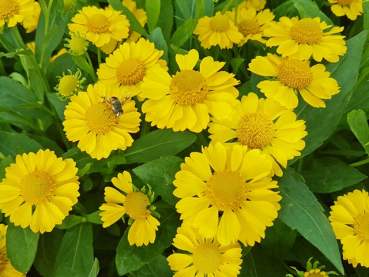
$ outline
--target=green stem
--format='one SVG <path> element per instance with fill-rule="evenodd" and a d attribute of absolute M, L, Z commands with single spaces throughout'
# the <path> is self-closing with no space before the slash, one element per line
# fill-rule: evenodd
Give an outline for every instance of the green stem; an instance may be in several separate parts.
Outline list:
<path fill-rule="evenodd" d="M 209 144 L 208 141 L 207 141 L 202 133 L 202 132 L 198 133 L 197 134 L 198 138 L 201 143 L 201 145 L 206 146 L 210 145 Z"/>
<path fill-rule="evenodd" d="M 368 164 L 369 162 L 369 158 L 365 159 L 361 161 L 354 163 L 350 164 L 350 166 L 355 167 L 362 166 L 360 165 Z"/>
<path fill-rule="evenodd" d="M 91 72 L 95 73 L 92 75 L 91 76 L 93 79 L 95 83 L 96 83 L 98 79 L 96 75 L 95 70 L 94 68 L 90 57 L 88 51 L 85 51 L 85 55 L 87 59 L 89 65 L 91 69 Z"/>
<path fill-rule="evenodd" d="M 53 0 L 50 0 L 50 1 L 47 7 L 46 11 L 45 12 L 45 7 L 46 3 L 44 1 L 40 1 L 43 2 L 43 12 L 45 19 L 45 26 L 44 39 L 47 35 L 49 30 L 50 14 L 51 9 L 53 2 Z M 45 42 L 44 44 L 43 42 L 41 55 L 40 62 L 40 67 L 42 67 L 45 56 L 46 46 Z"/>
<path fill-rule="evenodd" d="M 140 136 L 141 137 L 148 133 L 149 133 L 151 127 L 151 123 L 147 122 L 143 120 L 141 125 Z"/>
<path fill-rule="evenodd" d="M 98 65 L 100 68 L 101 60 L 101 49 L 99 48 L 97 48 L 98 61 Z"/>
<path fill-rule="evenodd" d="M 6 158 L 3 153 L 0 152 L 0 159 L 2 159 L 2 160 Z"/>

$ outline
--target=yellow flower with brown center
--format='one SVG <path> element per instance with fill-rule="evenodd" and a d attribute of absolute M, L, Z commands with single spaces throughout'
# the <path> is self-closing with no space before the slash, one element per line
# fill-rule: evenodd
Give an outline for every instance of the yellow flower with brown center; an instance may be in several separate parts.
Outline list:
<path fill-rule="evenodd" d="M 303 60 L 307 60 L 311 57 L 316 61 L 320 62 L 324 59 L 330 62 L 334 63 L 339 61 L 339 57 L 345 54 L 347 50 L 346 43 L 343 36 L 335 35 L 343 30 L 343 27 L 333 27 L 320 20 L 320 18 L 304 18 L 299 20 L 298 17 L 291 18 L 283 17 L 277 23 L 269 23 L 270 27 L 264 30 L 264 35 L 270 37 L 266 44 L 268 46 L 278 46 L 277 53 L 285 57 L 287 56 L 294 59 Z"/>
<path fill-rule="evenodd" d="M 100 47 L 110 42 L 111 39 L 118 41 L 128 37 L 129 25 L 129 21 L 125 18 L 127 17 L 120 12 L 109 9 L 100 9 L 94 6 L 89 6 L 87 7 L 83 7 L 79 12 L 79 13 L 72 18 L 72 23 L 67 25 L 71 33 L 79 33 L 86 36 L 87 40 L 91 41 L 95 46 Z"/>
<path fill-rule="evenodd" d="M 256 11 L 253 7 L 248 9 L 243 8 L 238 10 L 237 21 L 237 27 L 239 32 L 243 35 L 243 39 L 241 41 L 237 46 L 241 46 L 249 40 L 254 40 L 258 41 L 262 43 L 266 43 L 266 39 L 263 39 L 264 31 L 267 27 L 267 24 L 273 20 L 275 16 L 269 9 L 264 10 L 258 13 Z M 226 14 L 230 20 L 234 20 L 235 16 L 235 11 L 227 11 Z"/>
<path fill-rule="evenodd" d="M 112 182 L 117 189 L 109 187 L 105 188 L 105 198 L 106 203 L 102 204 L 99 209 L 102 210 L 101 215 L 103 223 L 103 227 L 108 227 L 126 215 L 130 218 L 129 223 L 131 226 L 128 233 L 128 240 L 130 245 L 134 244 L 137 246 L 147 245 L 150 243 L 154 243 L 156 236 L 156 232 L 160 223 L 152 214 L 158 216 L 152 203 L 154 198 L 154 195 L 150 188 L 147 193 L 145 187 L 140 191 L 133 186 L 131 175 L 126 170 L 122 173 L 119 173 L 117 177 L 112 178 Z"/>
<path fill-rule="evenodd" d="M 207 239 L 198 232 L 198 230 L 185 224 L 177 229 L 177 233 L 173 241 L 173 245 L 178 249 L 185 252 L 171 254 L 167 259 L 172 270 L 177 272 L 172 276 L 184 276 L 188 277 L 203 276 L 219 276 L 236 277 L 240 272 L 242 260 L 241 257 L 241 246 L 237 243 L 227 246 L 225 246 L 219 243 L 216 238 Z"/>
<path fill-rule="evenodd" d="M 174 76 L 170 76 L 166 71 L 160 68 L 152 69 L 149 74 L 145 77 L 140 97 L 147 98 L 142 107 L 143 112 L 146 113 L 146 120 L 161 129 L 166 128 L 171 128 L 175 131 L 182 131 L 186 129 L 195 132 L 200 132 L 207 127 L 210 119 L 209 114 L 220 119 L 225 118 L 232 112 L 232 108 L 237 104 L 238 91 L 235 87 L 239 82 L 234 78 L 234 74 L 231 74 L 224 71 L 218 71 L 226 64 L 222 62 L 215 62 L 212 57 L 205 57 L 200 64 L 200 71 L 193 70 L 199 58 L 198 52 L 193 48 L 187 55 L 176 55 L 176 60 L 180 70 Z"/>
<path fill-rule="evenodd" d="M 244 1 L 240 3 L 239 8 L 244 8 L 248 9 L 253 8 L 257 11 L 263 10 L 266 4 L 266 0 L 244 0 Z"/>
<path fill-rule="evenodd" d="M 247 96 L 243 96 L 240 103 L 234 109 L 235 112 L 229 118 L 222 120 L 213 119 L 209 126 L 210 139 L 214 142 L 228 143 L 245 145 L 250 149 L 259 149 L 270 157 L 273 162 L 273 173 L 281 177 L 283 173 L 279 165 L 285 168 L 287 167 L 287 162 L 295 157 L 301 155 L 300 151 L 305 148 L 305 143 L 302 139 L 307 135 L 305 123 L 303 120 L 296 120 L 296 116 L 294 112 L 285 108 L 270 98 L 264 99 L 262 98 L 258 99 L 257 95 L 250 92 Z"/>
<path fill-rule="evenodd" d="M 362 15 L 363 11 L 363 5 L 362 0 L 327 0 L 332 4 L 331 8 L 332 12 L 338 17 L 345 16 L 351 20 L 356 20 L 358 16 Z"/>
<path fill-rule="evenodd" d="M 273 226 L 273 221 L 277 218 L 281 196 L 273 190 L 278 188 L 277 182 L 271 180 L 272 162 L 268 157 L 257 149 L 249 150 L 246 146 L 238 145 L 224 145 L 219 142 L 202 148 L 202 153 L 191 153 L 189 157 L 185 158 L 185 163 L 181 164 L 181 170 L 176 173 L 174 184 L 176 188 L 173 194 L 180 199 L 176 206 L 177 211 L 181 214 L 181 218 L 185 223 L 199 229 L 199 233 L 206 238 L 216 237 L 218 242 L 223 245 L 229 245 L 241 241 L 245 246 L 254 244 L 264 238 L 266 226 Z"/>
<path fill-rule="evenodd" d="M 154 44 L 147 40 L 141 38 L 138 42 L 124 43 L 107 58 L 106 59 L 106 63 L 102 63 L 97 71 L 99 81 L 107 86 L 120 87 L 126 92 L 130 92 L 131 96 L 136 96 L 141 92 L 141 88 L 144 78 L 152 67 L 159 65 L 166 68 L 166 62 L 160 59 L 164 52 L 156 49 Z"/>
<path fill-rule="evenodd" d="M 14 27 L 18 23 L 24 22 L 25 17 L 28 17 L 37 13 L 37 9 L 35 12 L 35 7 L 34 0 L 0 0 L 0 28 L 4 26 L 7 21 L 7 27 Z M 26 25 L 29 23 L 27 21 Z"/>
<path fill-rule="evenodd" d="M 88 50 L 89 42 L 86 40 L 85 35 L 82 35 L 78 33 L 77 34 L 73 33 L 71 33 L 71 37 L 70 39 L 68 38 L 65 39 L 67 43 L 63 45 L 68 48 L 69 48 L 68 53 L 69 53 L 73 56 L 80 56 L 84 54 Z"/>
<path fill-rule="evenodd" d="M 308 62 L 290 58 L 285 58 L 269 53 L 267 57 L 263 57 L 259 56 L 252 60 L 249 66 L 249 70 L 256 74 L 267 77 L 273 77 L 272 80 L 261 81 L 257 86 L 266 96 L 272 98 L 283 106 L 292 109 L 298 107 L 298 98 L 297 93 L 299 93 L 308 104 L 314 107 L 326 107 L 325 103 L 322 99 L 331 99 L 332 96 L 339 93 L 340 89 L 336 80 L 330 77 L 330 73 L 328 72 L 323 64 L 317 64 L 311 67 Z"/>
<path fill-rule="evenodd" d="M 0 184 L 0 209 L 6 216 L 10 216 L 10 220 L 16 226 L 20 226 L 24 228 L 30 227 L 33 232 L 51 232 L 56 224 L 61 224 L 63 219 L 68 215 L 73 205 L 77 203 L 79 184 L 76 174 L 78 170 L 75 165 L 75 162 L 71 159 L 63 159 L 56 156 L 53 151 L 47 150 L 40 150 L 36 153 L 30 153 L 16 156 L 16 162 L 7 167 L 5 177 Z"/>
<path fill-rule="evenodd" d="M 74 74 L 69 70 L 68 70 L 70 74 L 69 75 L 65 75 L 63 71 L 63 76 L 58 76 L 59 82 L 57 86 L 55 88 L 56 91 L 58 91 L 57 96 L 63 101 L 68 99 L 72 96 L 76 94 L 83 89 L 82 83 L 85 81 L 85 77 L 81 78 L 82 74 L 80 70 L 78 69 L 76 73 Z"/>
<path fill-rule="evenodd" d="M 212 17 L 208 17 L 200 18 L 195 29 L 193 33 L 200 36 L 198 38 L 201 43 L 201 46 L 207 49 L 213 46 L 219 45 L 221 49 L 228 48 L 232 48 L 234 43 L 238 44 L 242 40 L 243 36 L 238 30 L 234 23 L 227 16 L 218 12 Z"/>
<path fill-rule="evenodd" d="M 329 219 L 330 221 L 337 239 L 340 240 L 343 246 L 343 259 L 346 260 L 355 267 L 359 264 L 365 267 L 369 268 L 369 204 L 368 206 L 369 200 L 368 192 L 364 190 L 354 190 L 354 191 L 339 197 L 337 199 L 331 207 L 331 210 Z"/>
<path fill-rule="evenodd" d="M 4 225 L 5 224 L 0 224 L 0 276 L 9 277 L 25 277 L 26 275 L 16 270 L 12 265 L 8 257 L 7 258 L 6 243 L 6 235 L 8 226 Z"/>
<path fill-rule="evenodd" d="M 64 111 L 65 119 L 63 123 L 66 136 L 69 140 L 74 142 L 78 141 L 77 147 L 86 152 L 93 158 L 100 159 L 108 157 L 112 151 L 120 149 L 123 150 L 132 145 L 133 139 L 129 133 L 135 133 L 139 131 L 140 118 L 140 114 L 135 106 L 134 100 L 128 99 L 126 94 L 122 90 L 109 88 L 100 83 L 93 85 L 88 85 L 87 92 L 81 92 L 77 95 L 72 96 L 71 100 Z M 109 102 L 109 97 L 115 97 L 124 102 L 122 105 L 123 114 L 118 116 Z"/>

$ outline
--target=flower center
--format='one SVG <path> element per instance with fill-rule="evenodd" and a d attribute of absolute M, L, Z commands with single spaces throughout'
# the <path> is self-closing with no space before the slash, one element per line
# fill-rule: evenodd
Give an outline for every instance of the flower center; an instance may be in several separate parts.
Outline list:
<path fill-rule="evenodd" d="M 185 71 L 178 72 L 173 78 L 171 82 L 170 89 L 170 93 L 173 100 L 177 103 L 183 105 L 193 105 L 202 102 L 206 97 L 208 91 L 208 87 L 206 81 L 206 80 L 200 72 L 192 70 L 183 70 Z"/>
<path fill-rule="evenodd" d="M 227 31 L 230 27 L 229 20 L 225 15 L 218 14 L 212 18 L 211 19 L 209 24 L 212 31 L 221 32 Z"/>
<path fill-rule="evenodd" d="M 222 211 L 229 210 L 237 210 L 246 199 L 248 192 L 248 186 L 238 173 L 233 171 L 223 170 L 225 171 L 215 172 L 210 178 L 207 182 L 206 191 L 205 193 L 207 198 L 210 200 L 211 204 L 217 208 Z"/>
<path fill-rule="evenodd" d="M 320 269 L 312 269 L 308 272 L 307 273 L 306 271 L 304 276 L 309 277 L 320 277 L 327 276 L 325 272 L 323 271 L 318 270 Z"/>
<path fill-rule="evenodd" d="M 72 75 L 68 75 L 61 78 L 59 84 L 59 92 L 64 96 L 68 96 L 74 93 L 77 88 L 79 84 L 78 79 L 76 76 Z"/>
<path fill-rule="evenodd" d="M 144 194 L 140 192 L 133 192 L 128 194 L 125 200 L 124 205 L 126 211 L 130 218 L 132 218 L 136 220 L 142 219 L 146 219 L 150 214 L 150 212 L 147 208 L 150 204 L 148 197 Z"/>
<path fill-rule="evenodd" d="M 19 8 L 19 6 L 16 1 L 12 0 L 0 0 L 0 20 L 6 19 L 11 17 L 14 15 L 18 14 Z"/>
<path fill-rule="evenodd" d="M 252 149 L 259 149 L 265 147 L 271 143 L 274 137 L 274 131 L 275 133 L 274 125 L 273 121 L 268 117 L 264 114 L 258 113 L 249 113 L 244 115 L 243 115 L 239 122 L 237 128 L 237 137 L 241 144 L 247 146 Z"/>
<path fill-rule="evenodd" d="M 109 103 L 103 102 L 98 103 L 94 104 L 86 111 L 85 118 L 86 123 L 89 129 L 93 132 L 97 134 L 106 134 L 110 132 L 118 122 L 119 118 L 115 114 L 112 108 Z"/>
<path fill-rule="evenodd" d="M 36 171 L 30 173 L 22 179 L 20 187 L 21 191 L 20 193 L 24 200 L 26 202 L 32 205 L 39 205 L 43 203 L 48 202 L 54 194 L 55 188 L 56 188 L 56 184 L 54 179 L 49 173 L 41 171 Z"/>
<path fill-rule="evenodd" d="M 360 239 L 362 241 L 367 242 L 365 243 L 369 242 L 369 213 L 366 213 L 358 215 L 354 224 L 354 229 L 357 235 Z"/>
<path fill-rule="evenodd" d="M 138 59 L 134 58 L 129 58 L 120 63 L 116 71 L 116 75 L 119 82 L 123 85 L 132 85 L 142 80 L 145 74 L 145 67 L 143 63 Z"/>
<path fill-rule="evenodd" d="M 86 49 L 86 42 L 84 38 L 78 35 L 74 35 L 76 36 L 72 36 L 69 42 L 69 46 L 70 50 L 76 53 L 84 53 Z"/>
<path fill-rule="evenodd" d="M 215 271 L 219 269 L 219 266 L 223 264 L 221 252 L 217 246 L 209 242 L 203 242 L 205 243 L 200 243 L 195 249 L 193 253 L 193 263 L 196 269 L 202 273 L 205 274 L 210 274 L 215 272 Z"/>
<path fill-rule="evenodd" d="M 105 15 L 101 14 L 94 14 L 89 20 L 86 25 L 90 32 L 97 33 L 97 34 L 104 33 L 108 33 L 109 31 L 110 23 L 108 19 Z"/>
<path fill-rule="evenodd" d="M 291 27 L 290 32 L 292 39 L 301 44 L 310 44 L 308 45 L 316 44 L 320 42 L 323 36 L 323 31 L 322 31 L 318 22 L 311 18 L 304 18 L 299 21 Z"/>
<path fill-rule="evenodd" d="M 252 20 L 244 20 L 238 24 L 238 28 L 239 32 L 243 34 L 244 37 L 246 37 L 249 35 L 257 34 L 260 33 L 260 26 L 256 21 Z"/>
<path fill-rule="evenodd" d="M 305 62 L 299 60 L 291 59 L 292 60 L 287 60 L 280 64 L 277 70 L 277 75 L 280 81 L 285 85 L 295 89 L 301 89 L 305 88 L 311 84 L 313 80 L 313 73 L 309 65 Z"/>
<path fill-rule="evenodd" d="M 337 3 L 342 6 L 346 6 L 350 5 L 353 1 L 354 0 L 337 0 Z"/>

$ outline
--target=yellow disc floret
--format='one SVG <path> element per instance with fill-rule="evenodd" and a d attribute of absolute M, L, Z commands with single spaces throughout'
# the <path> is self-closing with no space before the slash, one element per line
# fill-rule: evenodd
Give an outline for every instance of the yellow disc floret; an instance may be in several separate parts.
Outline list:
<path fill-rule="evenodd" d="M 227 31 L 230 27 L 229 19 L 224 15 L 220 14 L 218 14 L 212 18 L 211 19 L 209 25 L 211 30 L 218 32 L 222 32 Z"/>
<path fill-rule="evenodd" d="M 136 58 L 128 58 L 119 64 L 118 68 L 116 70 L 116 75 L 118 80 L 121 85 L 132 85 L 142 80 L 145 74 L 145 66 L 142 61 Z"/>
<path fill-rule="evenodd" d="M 356 235 L 360 238 L 361 241 L 368 243 L 369 241 L 369 213 L 366 213 L 358 215 L 354 224 L 354 227 Z"/>
<path fill-rule="evenodd" d="M 219 266 L 223 264 L 222 257 L 222 255 L 218 247 L 212 243 L 208 242 L 203 242 L 198 245 L 195 249 L 193 253 L 193 263 L 196 269 L 200 271 L 201 273 L 205 274 L 209 274 L 213 273 L 219 269 Z"/>
<path fill-rule="evenodd" d="M 305 62 L 299 60 L 291 59 L 285 61 L 278 67 L 277 71 L 277 75 L 280 81 L 285 85 L 295 89 L 302 89 L 308 87 L 312 83 L 313 79 L 313 73 L 309 65 Z"/>
<path fill-rule="evenodd" d="M 0 18 L 1 20 L 9 18 L 13 16 L 14 15 L 18 14 L 19 10 L 19 6 L 16 0 L 0 0 Z"/>
<path fill-rule="evenodd" d="M 247 37 L 246 36 L 260 33 L 260 26 L 255 20 L 251 20 L 247 19 L 242 21 L 237 25 L 238 27 L 239 32 L 243 34 L 244 37 Z"/>
<path fill-rule="evenodd" d="M 105 15 L 101 14 L 94 14 L 88 21 L 86 25 L 90 32 L 97 33 L 97 34 L 109 32 L 110 22 L 108 18 Z"/>
<path fill-rule="evenodd" d="M 316 44 L 320 42 L 323 36 L 323 32 L 318 22 L 315 20 L 311 18 L 305 18 L 300 20 L 292 26 L 290 30 L 290 34 L 293 40 L 294 40 L 298 43 L 311 45 Z"/>
<path fill-rule="evenodd" d="M 100 102 L 92 105 L 86 112 L 85 116 L 86 124 L 91 131 L 97 134 L 106 134 L 110 132 L 117 123 L 120 117 L 117 117 L 109 104 L 105 102 Z"/>
<path fill-rule="evenodd" d="M 124 206 L 126 210 L 129 217 L 136 220 L 145 219 L 150 215 L 150 211 L 147 209 L 150 204 L 150 202 L 148 196 L 141 192 L 133 192 L 128 194 L 124 203 Z"/>

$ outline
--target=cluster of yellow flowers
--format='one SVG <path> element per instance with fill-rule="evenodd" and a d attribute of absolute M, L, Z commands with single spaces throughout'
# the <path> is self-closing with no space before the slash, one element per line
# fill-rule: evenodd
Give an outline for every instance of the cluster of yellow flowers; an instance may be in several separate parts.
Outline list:
<path fill-rule="evenodd" d="M 209 56 L 200 59 L 198 50 L 192 49 L 186 54 L 174 56 L 180 70 L 171 76 L 161 50 L 156 49 L 154 44 L 132 31 L 125 15 L 109 6 L 104 9 L 93 6 L 83 7 L 72 19 L 69 27 L 68 53 L 74 56 L 83 56 L 91 63 L 86 49 L 90 43 L 108 55 L 104 63 L 99 63 L 96 82 L 84 89 L 80 71 L 61 76 L 56 89 L 61 99 L 70 100 L 65 110 L 64 132 L 69 141 L 78 142 L 77 147 L 97 160 L 108 158 L 112 151 L 125 149 L 134 143 L 131 134 L 139 131 L 141 116 L 135 102 L 143 102 L 142 109 L 146 121 L 160 129 L 170 128 L 177 132 L 187 130 L 197 133 L 207 129 L 211 143 L 186 158 L 175 178 L 174 195 L 179 198 L 176 208 L 183 221 L 172 244 L 187 253 L 174 253 L 167 259 L 176 276 L 238 276 L 242 262 L 240 241 L 244 246 L 253 246 L 265 236 L 265 231 L 277 217 L 281 198 L 274 176 L 282 176 L 289 160 L 300 155 L 305 146 L 303 139 L 307 134 L 304 120 L 298 120 L 293 109 L 298 106 L 299 96 L 312 107 L 325 108 L 325 102 L 340 91 L 337 81 L 331 77 L 321 60 L 336 63 L 346 51 L 344 36 L 338 35 L 344 28 L 331 26 L 317 18 L 281 18 L 275 23 L 273 13 L 264 7 L 266 1 L 246 0 L 233 10 L 200 19 L 194 32 L 204 48 L 218 46 L 222 49 L 242 46 L 251 39 L 275 48 L 277 53 L 254 58 L 248 66 L 249 72 L 269 78 L 256 85 L 267 98 L 260 98 L 253 92 L 238 99 L 239 93 L 235 87 L 240 83 L 233 74 L 221 70 L 225 64 Z M 36 153 L 17 155 L 15 163 L 6 169 L 6 176 L 0 184 L 0 209 L 17 226 L 30 227 L 33 232 L 49 232 L 64 219 L 77 201 L 79 185 L 76 164 L 73 160 L 58 158 L 51 150 L 41 150 Z M 155 197 L 150 187 L 139 190 L 133 185 L 131 175 L 126 171 L 111 179 L 115 188 L 105 187 L 105 202 L 100 208 L 104 227 L 108 227 L 127 214 L 131 225 L 128 236 L 129 245 L 143 246 L 154 242 L 159 224 L 153 203 Z M 333 207 L 330 219 L 337 238 L 343 242 L 343 257 L 355 266 L 359 263 L 369 268 L 368 251 L 369 234 L 365 225 L 369 212 L 368 192 L 356 191 L 340 198 Z M 7 13 L 0 13 L 0 28 L 6 23 L 9 28 L 21 22 L 29 33 L 36 28 L 40 9 L 38 3 L 31 0 L 0 0 L 0 7 L 8 5 Z M 352 20 L 362 13 L 361 1 L 329 0 L 333 13 L 339 16 L 345 15 Z M 123 0 L 122 4 L 132 12 L 143 27 L 147 23 L 146 13 L 131 0 Z M 0 231 L 4 234 L 7 230 L 0 224 Z M 3 247 L 0 234 L 0 252 Z"/>

